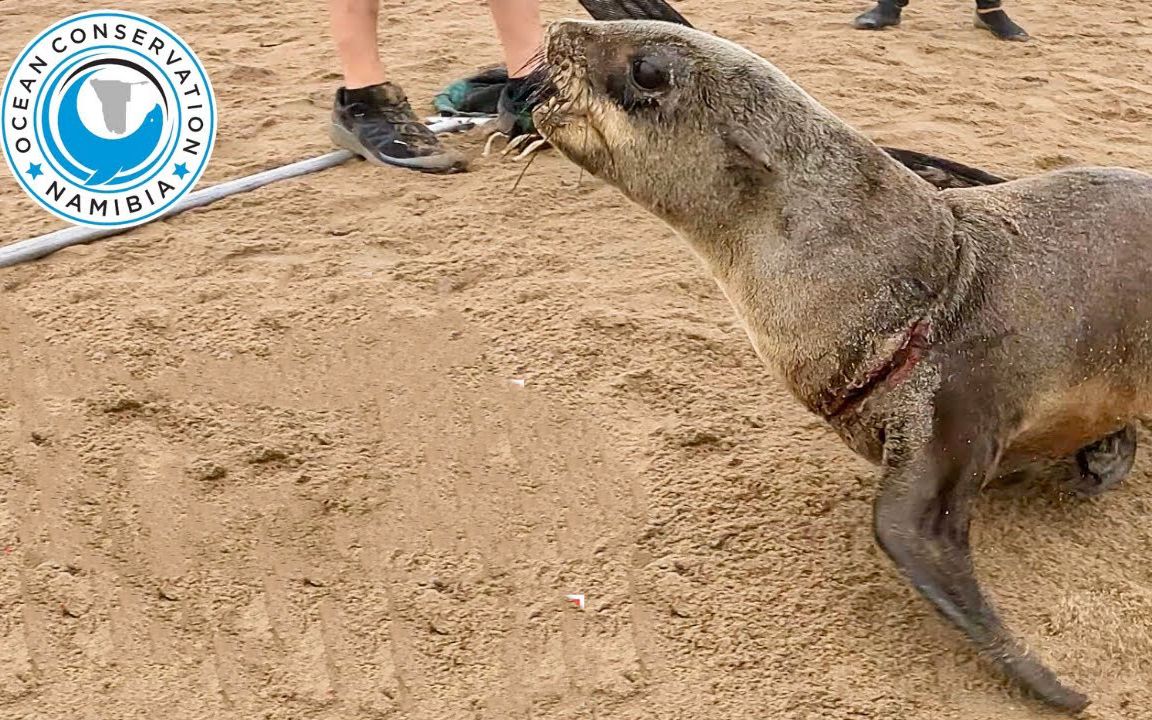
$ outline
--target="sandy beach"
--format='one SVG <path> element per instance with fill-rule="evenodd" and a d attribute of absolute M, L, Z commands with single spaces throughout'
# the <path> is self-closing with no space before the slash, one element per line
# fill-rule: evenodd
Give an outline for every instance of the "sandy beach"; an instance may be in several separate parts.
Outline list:
<path fill-rule="evenodd" d="M 356 162 L 250 193 L 0 273 L 0 720 L 29 720 L 635 720 L 1037 720 L 1056 716 L 1012 690 L 898 577 L 874 545 L 870 524 L 875 471 L 790 398 L 754 355 L 726 300 L 671 231 L 552 151 L 537 158 L 514 190 L 521 163 L 481 156 L 482 134 L 448 137 L 475 158 L 470 174 L 438 178 Z M 849 22 L 868 2 L 677 2 L 692 22 L 760 52 L 841 117 L 885 144 L 931 152 L 1012 177 L 1079 163 L 1152 169 L 1152 6 L 1137 0 L 1092 5 L 1009 0 L 1012 16 L 1035 36 L 1031 44 L 1004 43 L 973 27 L 969 2 L 913 0 L 898 31 L 857 32 Z M 1152 719 L 1152 472 L 1146 432 L 1134 472 L 1122 487 L 1091 501 L 1032 486 L 991 490 L 981 499 L 974 535 L 978 573 L 1012 628 L 1068 682 L 1092 696 L 1091 720 Z M 116 7 L 150 15 L 184 36 L 208 67 L 220 104 L 218 143 L 201 187 L 329 151 L 326 122 L 339 76 L 321 1 L 124 0 Z M 500 57 L 485 3 L 383 0 L 381 52 L 421 113 L 444 84 Z M 50 22 L 96 4 L 0 0 L 0 69 Z M 24 195 L 5 167 L 0 174 L 0 244 L 63 227 Z M 577 3 L 547 1 L 545 17 L 585 17 Z M 582 612 L 564 600 L 584 593 Z"/>

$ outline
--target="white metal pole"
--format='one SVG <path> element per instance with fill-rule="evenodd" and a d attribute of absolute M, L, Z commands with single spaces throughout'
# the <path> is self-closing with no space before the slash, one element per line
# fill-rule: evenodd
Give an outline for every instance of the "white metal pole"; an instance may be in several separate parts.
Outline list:
<path fill-rule="evenodd" d="M 323 170 L 339 165 L 354 157 L 352 152 L 340 150 L 303 160 L 192 192 L 165 212 L 151 219 L 149 223 L 172 216 L 190 209 L 203 206 L 228 196 L 252 190 L 274 182 Z M 65 247 L 91 242 L 126 232 L 133 227 L 101 228 L 74 226 L 35 237 L 0 246 L 0 268 L 6 267 L 44 257 Z M 428 128 L 436 133 L 455 132 L 484 124 L 493 118 L 487 116 L 475 117 L 437 117 L 428 119 Z"/>

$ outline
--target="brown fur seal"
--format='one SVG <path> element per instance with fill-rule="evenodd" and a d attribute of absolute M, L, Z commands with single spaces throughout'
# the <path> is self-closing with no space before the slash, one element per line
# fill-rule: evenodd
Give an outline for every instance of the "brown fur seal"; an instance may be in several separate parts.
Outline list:
<path fill-rule="evenodd" d="M 538 77 L 544 91 L 534 121 L 554 148 L 673 227 L 706 265 L 738 314 L 757 352 L 805 407 L 825 418 L 850 447 L 883 468 L 874 508 L 874 537 L 901 573 L 997 667 L 1055 707 L 1079 712 L 1089 700 L 1064 684 L 1012 636 L 977 584 L 969 546 L 970 502 L 988 477 L 1047 459 L 1076 458 L 1089 485 L 1102 490 L 1127 474 L 1136 448 L 1132 424 L 1152 403 L 1152 175 L 1115 167 L 1070 169 L 980 187 L 938 190 L 832 114 L 767 61 L 728 41 L 671 22 L 631 21 L 564 21 L 550 25 Z"/>

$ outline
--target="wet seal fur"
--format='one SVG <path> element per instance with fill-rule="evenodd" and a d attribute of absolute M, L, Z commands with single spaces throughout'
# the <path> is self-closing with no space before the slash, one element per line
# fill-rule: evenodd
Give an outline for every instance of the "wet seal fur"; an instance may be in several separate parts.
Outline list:
<path fill-rule="evenodd" d="M 915 151 L 881 146 L 883 150 L 929 182 L 941 189 L 949 187 L 967 187 L 1005 182 L 1005 178 L 947 159 Z M 580 4 L 594 20 L 658 20 L 692 27 L 691 23 L 665 0 L 579 0 Z M 550 147 L 546 140 L 535 130 L 510 139 L 501 156 L 516 152 L 515 160 L 530 158 L 535 153 Z M 501 137 L 508 138 L 506 133 L 497 131 L 490 135 L 483 152 L 485 156 L 492 154 L 494 141 Z M 495 99 L 491 99 L 493 113 L 495 110 Z"/>
<path fill-rule="evenodd" d="M 1052 459 L 1074 460 L 1082 490 L 1096 493 L 1119 482 L 1130 470 L 1136 447 L 1134 423 L 1152 402 L 1152 175 L 1118 167 L 1069 169 L 984 186 L 940 190 L 840 120 L 766 60 L 733 43 L 669 21 L 561 21 L 550 26 L 537 75 L 542 94 L 534 122 L 555 149 L 662 220 L 687 241 L 729 299 L 758 354 L 806 408 L 821 415 L 852 449 L 882 468 L 874 508 L 874 538 L 902 575 L 999 669 L 1050 705 L 1077 713 L 1090 701 L 1064 684 L 1008 631 L 976 580 L 969 542 L 970 502 L 986 480 Z"/>

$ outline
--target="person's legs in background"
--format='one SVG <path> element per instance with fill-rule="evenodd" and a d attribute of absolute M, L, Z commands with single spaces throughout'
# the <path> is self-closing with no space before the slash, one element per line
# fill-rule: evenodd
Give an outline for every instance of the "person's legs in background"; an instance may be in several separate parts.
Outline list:
<path fill-rule="evenodd" d="M 977 27 L 988 30 L 1001 39 L 1006 40 L 1024 41 L 1029 39 L 1027 32 L 1013 21 L 1001 7 L 1001 0 L 976 0 L 976 14 L 975 23 Z M 899 25 L 901 18 L 901 10 L 908 5 L 908 0 L 878 0 L 877 4 L 871 9 L 855 18 L 854 24 L 857 29 L 879 29 Z"/>
<path fill-rule="evenodd" d="M 513 78 L 523 78 L 531 69 L 530 64 L 542 44 L 543 34 L 539 0 L 489 0 L 489 6 L 499 41 L 502 47 L 509 76 Z"/>
<path fill-rule="evenodd" d="M 345 89 L 357 89 L 385 83 L 386 76 L 378 51 L 378 24 L 379 0 L 328 0 L 329 16 L 332 34 L 342 68 Z"/>
<path fill-rule="evenodd" d="M 876 29 L 899 25 L 901 20 L 901 10 L 908 4 L 908 0 L 879 0 L 873 8 L 861 14 L 854 19 L 854 26 L 859 29 Z"/>
<path fill-rule="evenodd" d="M 443 147 L 437 138 L 415 114 L 400 86 L 387 80 L 377 46 L 378 0 L 328 0 L 331 29 L 344 74 L 344 85 L 337 90 L 330 129 L 333 142 L 373 162 L 435 173 L 458 172 L 466 167 L 465 157 Z"/>
<path fill-rule="evenodd" d="M 1001 7 L 1001 0 L 976 0 L 976 13 L 975 22 L 976 26 L 988 30 L 1001 39 L 1017 41 L 1027 41 L 1029 37 L 1028 33 L 1013 21 Z"/>

